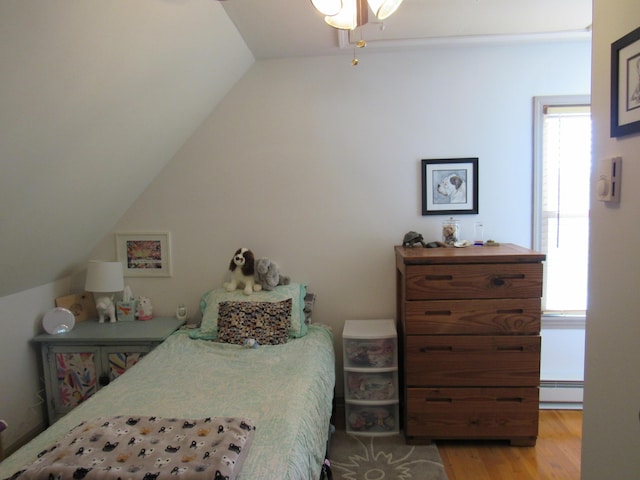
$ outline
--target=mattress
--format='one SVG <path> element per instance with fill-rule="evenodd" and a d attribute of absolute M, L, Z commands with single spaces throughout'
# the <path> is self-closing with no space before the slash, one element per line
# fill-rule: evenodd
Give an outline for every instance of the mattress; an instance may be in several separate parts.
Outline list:
<path fill-rule="evenodd" d="M 252 420 L 256 428 L 251 447 L 238 478 L 244 480 L 283 479 L 318 479 L 325 452 L 335 383 L 335 361 L 332 336 L 329 329 L 311 324 L 305 337 L 293 339 L 282 345 L 265 345 L 255 349 L 190 338 L 185 331 L 177 331 L 135 366 L 75 409 L 0 464 L 0 478 L 7 478 L 36 459 L 37 455 L 82 421 L 113 415 L 140 416 L 150 415 L 185 418 L 226 417 L 244 417 Z"/>

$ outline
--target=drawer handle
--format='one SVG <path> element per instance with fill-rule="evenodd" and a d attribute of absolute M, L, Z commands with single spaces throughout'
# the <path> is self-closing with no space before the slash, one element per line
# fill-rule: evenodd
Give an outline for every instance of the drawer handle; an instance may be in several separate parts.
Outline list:
<path fill-rule="evenodd" d="M 450 403 L 453 403 L 453 399 L 451 398 L 443 398 L 439 397 L 435 398 L 428 397 L 424 399 L 427 402 Z"/>
<path fill-rule="evenodd" d="M 501 314 L 522 314 L 524 313 L 524 309 L 520 309 L 522 308 L 518 309 L 501 309 L 496 311 L 496 313 Z"/>
<path fill-rule="evenodd" d="M 427 275 L 426 274 L 425 279 L 431 281 L 449 281 L 453 279 L 453 275 Z"/>
<path fill-rule="evenodd" d="M 449 310 L 442 310 L 438 311 L 434 310 L 432 311 L 426 311 L 425 310 L 424 315 L 429 316 L 451 316 L 452 312 Z"/>
<path fill-rule="evenodd" d="M 496 402 L 512 402 L 521 403 L 525 400 L 521 397 L 498 397 L 497 399 L 496 397 Z"/>
<path fill-rule="evenodd" d="M 505 284 L 505 280 L 516 279 L 524 279 L 526 275 L 522 274 L 503 274 L 505 275 L 500 275 L 493 278 L 492 277 L 491 283 L 496 286 L 502 286 Z"/>
<path fill-rule="evenodd" d="M 110 379 L 109 375 L 105 374 L 99 377 L 99 382 L 98 382 L 100 386 L 105 386 L 109 384 L 110 383 Z"/>
<path fill-rule="evenodd" d="M 517 351 L 521 352 L 525 350 L 525 347 L 521 345 L 519 346 L 498 346 L 495 348 L 499 351 Z"/>
<path fill-rule="evenodd" d="M 431 346 L 429 347 L 422 347 L 418 350 L 422 353 L 426 353 L 434 351 L 453 351 L 453 347 L 451 346 Z"/>

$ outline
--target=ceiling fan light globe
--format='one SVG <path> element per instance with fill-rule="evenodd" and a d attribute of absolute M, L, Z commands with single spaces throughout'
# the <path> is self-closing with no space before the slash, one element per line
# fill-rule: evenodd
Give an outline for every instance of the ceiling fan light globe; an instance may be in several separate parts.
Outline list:
<path fill-rule="evenodd" d="M 334 28 L 345 30 L 353 30 L 359 26 L 358 3 L 356 0 L 349 0 L 342 2 L 342 9 L 335 15 L 325 17 L 325 22 Z M 366 9 L 366 4 L 364 4 L 364 5 Z"/>
<path fill-rule="evenodd" d="M 342 7 L 342 0 L 311 0 L 312 5 L 321 13 L 326 16 L 333 16 L 339 13 Z"/>
<path fill-rule="evenodd" d="M 360 26 L 365 25 L 368 21 L 368 13 L 369 9 L 366 0 L 343 0 L 342 4 L 342 8 L 337 15 L 325 17 L 325 22 L 335 28 L 346 30 L 353 30 Z"/>
<path fill-rule="evenodd" d="M 325 21 L 328 25 L 334 28 L 344 30 L 353 30 L 357 27 L 356 23 L 352 20 L 341 15 L 336 15 L 334 16 L 326 16 Z"/>
<path fill-rule="evenodd" d="M 399 7 L 403 0 L 368 0 L 368 3 L 375 15 L 379 20 L 384 20 L 391 16 Z"/>

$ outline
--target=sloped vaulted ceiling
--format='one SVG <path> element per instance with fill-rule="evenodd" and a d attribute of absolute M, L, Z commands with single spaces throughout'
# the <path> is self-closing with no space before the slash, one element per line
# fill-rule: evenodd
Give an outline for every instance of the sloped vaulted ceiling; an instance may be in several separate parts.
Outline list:
<path fill-rule="evenodd" d="M 77 267 L 209 114 L 223 96 L 254 62 L 253 56 L 219 3 L 208 0 L 115 0 L 95 2 L 28 0 L 8 0 L 0 2 L 0 235 L 0 297 L 51 282 Z"/>

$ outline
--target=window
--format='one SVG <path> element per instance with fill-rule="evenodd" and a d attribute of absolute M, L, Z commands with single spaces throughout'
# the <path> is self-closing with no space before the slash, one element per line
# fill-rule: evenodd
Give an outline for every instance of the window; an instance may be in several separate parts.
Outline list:
<path fill-rule="evenodd" d="M 589 96 L 564 96 L 560 97 L 535 97 L 534 102 L 534 249 L 546 253 L 545 273 L 542 303 L 544 315 L 584 315 L 587 307 L 588 240 L 589 224 L 589 204 L 591 153 L 591 120 Z"/>

